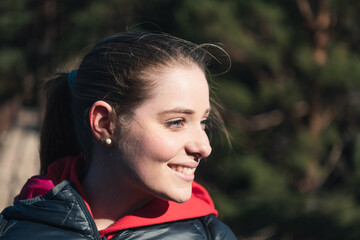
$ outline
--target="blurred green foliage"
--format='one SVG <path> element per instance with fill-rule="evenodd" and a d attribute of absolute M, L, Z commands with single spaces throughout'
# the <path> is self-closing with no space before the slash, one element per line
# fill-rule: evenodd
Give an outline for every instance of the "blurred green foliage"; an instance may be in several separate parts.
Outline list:
<path fill-rule="evenodd" d="M 215 89 L 224 107 L 221 111 L 232 137 L 232 148 L 225 147 L 222 138 L 215 139 L 212 157 L 202 163 L 198 180 L 205 183 L 211 193 L 220 212 L 220 218 L 230 226 L 240 239 L 254 239 L 310 240 L 315 239 L 360 239 L 360 205 L 360 136 L 359 131 L 360 109 L 360 13 L 360 2 L 352 1 L 328 0 L 311 1 L 263 0 L 248 1 L 242 0 L 175 0 L 171 1 L 159 0 L 150 1 L 142 0 L 74 0 L 1 0 L 0 7 L 0 96 L 17 92 L 25 92 L 25 101 L 36 103 L 37 90 L 43 79 L 56 70 L 64 68 L 69 70 L 76 65 L 88 48 L 104 36 L 120 31 L 140 29 L 162 31 L 199 43 L 221 43 L 232 59 L 232 68 L 225 74 L 214 78 L 217 85 Z M 229 63 L 225 61 L 220 68 L 226 69 Z"/>

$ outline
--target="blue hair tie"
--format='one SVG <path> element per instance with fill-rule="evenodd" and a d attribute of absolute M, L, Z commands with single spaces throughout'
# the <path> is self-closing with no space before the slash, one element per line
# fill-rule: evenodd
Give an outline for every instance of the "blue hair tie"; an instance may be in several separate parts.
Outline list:
<path fill-rule="evenodd" d="M 73 70 L 69 73 L 68 78 L 68 84 L 71 91 L 73 91 L 73 86 L 75 78 L 76 75 L 78 70 L 76 69 L 74 70 Z"/>

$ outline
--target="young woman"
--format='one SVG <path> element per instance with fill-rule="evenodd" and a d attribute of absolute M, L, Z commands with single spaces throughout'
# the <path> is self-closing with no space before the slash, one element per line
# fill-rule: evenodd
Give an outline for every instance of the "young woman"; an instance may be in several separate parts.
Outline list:
<path fill-rule="evenodd" d="M 221 126 L 221 120 L 209 97 L 209 88 L 205 73 L 210 54 L 200 46 L 163 34 L 136 32 L 125 32 L 107 38 L 98 43 L 84 58 L 78 69 L 66 74 L 58 74 L 46 84 L 47 104 L 40 142 L 41 175 L 30 179 L 16 198 L 13 206 L 5 209 L 0 216 L 0 239 L 136 239 L 236 239 L 230 229 L 216 218 L 217 212 L 210 197 L 204 188 L 194 181 L 194 173 L 200 161 L 212 153 L 207 134 L 213 124 Z"/>

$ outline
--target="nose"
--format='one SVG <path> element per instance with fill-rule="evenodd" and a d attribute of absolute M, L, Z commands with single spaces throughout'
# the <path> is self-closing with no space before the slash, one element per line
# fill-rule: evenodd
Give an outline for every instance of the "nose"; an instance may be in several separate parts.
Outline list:
<path fill-rule="evenodd" d="M 195 160 L 198 161 L 209 156 L 212 150 L 208 137 L 204 130 L 200 129 L 199 131 L 195 130 L 190 134 L 189 140 L 186 145 L 186 151 L 188 155 L 194 156 Z"/>

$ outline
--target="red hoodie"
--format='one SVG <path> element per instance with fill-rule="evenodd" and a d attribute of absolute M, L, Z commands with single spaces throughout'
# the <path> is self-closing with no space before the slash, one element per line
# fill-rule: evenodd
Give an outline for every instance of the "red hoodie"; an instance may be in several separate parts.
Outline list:
<path fill-rule="evenodd" d="M 130 228 L 147 226 L 162 223 L 199 217 L 213 214 L 217 216 L 218 212 L 215 208 L 212 200 L 208 193 L 200 184 L 193 182 L 192 187 L 192 196 L 186 203 L 178 203 L 155 198 L 143 207 L 121 218 L 107 228 L 99 231 L 101 237 L 105 236 L 109 237 L 113 237 L 118 231 Z M 82 196 L 91 214 L 91 209 L 87 202 L 80 182 L 85 173 L 84 160 L 80 157 L 65 157 L 58 160 L 49 166 L 47 176 L 36 176 L 29 179 L 22 189 L 20 193 L 15 199 L 15 201 L 40 196 L 46 193 L 63 180 L 69 180 L 73 182 Z"/>

